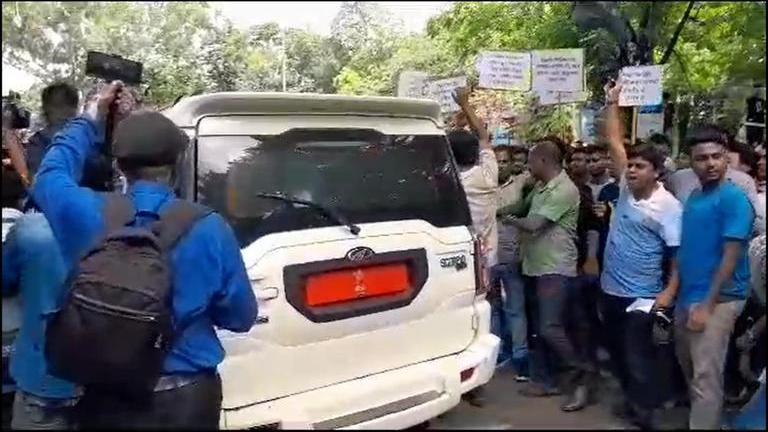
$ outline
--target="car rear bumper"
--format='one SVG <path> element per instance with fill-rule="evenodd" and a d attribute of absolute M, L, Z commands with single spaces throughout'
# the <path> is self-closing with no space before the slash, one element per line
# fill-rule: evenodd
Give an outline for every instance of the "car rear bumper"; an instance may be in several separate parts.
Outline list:
<path fill-rule="evenodd" d="M 461 353 L 377 374 L 294 395 L 222 412 L 221 425 L 222 429 L 236 429 L 260 427 L 294 429 L 402 429 L 425 422 L 451 409 L 459 403 L 462 394 L 488 382 L 494 373 L 500 343 L 497 337 L 489 333 L 489 312 L 488 303 L 483 301 L 479 305 L 478 335 L 470 346 Z"/>

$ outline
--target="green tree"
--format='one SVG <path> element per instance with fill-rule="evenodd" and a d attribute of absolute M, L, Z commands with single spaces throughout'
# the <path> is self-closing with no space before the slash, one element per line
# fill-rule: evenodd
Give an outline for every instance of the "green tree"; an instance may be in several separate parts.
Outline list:
<path fill-rule="evenodd" d="M 150 90 L 150 102 L 160 104 L 167 103 L 180 94 L 196 92 L 206 87 L 198 58 L 205 36 L 211 29 L 211 15 L 207 4 L 199 2 L 3 2 L 2 10 L 3 61 L 29 73 L 45 83 L 62 79 L 69 81 L 81 89 L 89 82 L 84 75 L 85 58 L 87 50 L 96 50 L 115 54 L 144 63 L 146 80 Z"/>

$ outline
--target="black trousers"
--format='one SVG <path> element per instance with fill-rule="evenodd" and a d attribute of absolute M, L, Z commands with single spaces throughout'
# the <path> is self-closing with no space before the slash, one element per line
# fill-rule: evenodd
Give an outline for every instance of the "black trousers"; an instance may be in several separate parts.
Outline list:
<path fill-rule="evenodd" d="M 174 389 L 149 393 L 142 398 L 128 397 L 110 391 L 87 389 L 77 408 L 77 420 L 80 428 L 89 429 L 218 429 L 222 399 L 222 386 L 219 374 L 203 374 L 191 383 Z"/>
<path fill-rule="evenodd" d="M 648 410 L 658 408 L 664 402 L 672 397 L 675 390 L 677 364 L 673 344 L 658 346 L 653 341 L 653 333 L 654 317 L 650 314 L 638 311 L 627 313 L 626 309 L 636 299 L 619 297 L 603 293 L 600 305 L 604 321 L 605 339 L 610 356 L 614 374 L 620 383 L 627 400 L 636 406 Z"/>

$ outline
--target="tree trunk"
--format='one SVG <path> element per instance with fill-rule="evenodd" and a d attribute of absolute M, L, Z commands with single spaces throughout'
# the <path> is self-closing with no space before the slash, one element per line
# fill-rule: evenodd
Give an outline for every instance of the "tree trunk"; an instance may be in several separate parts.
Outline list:
<path fill-rule="evenodd" d="M 688 5 L 680 21 L 677 26 L 669 43 L 659 63 L 660 64 L 665 64 L 668 60 L 672 53 L 678 40 L 684 26 L 689 17 L 695 3 L 694 1 L 689 1 Z"/>

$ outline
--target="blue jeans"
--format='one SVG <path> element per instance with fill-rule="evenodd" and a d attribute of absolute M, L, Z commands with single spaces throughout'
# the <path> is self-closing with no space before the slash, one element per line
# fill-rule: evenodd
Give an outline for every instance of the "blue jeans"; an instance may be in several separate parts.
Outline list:
<path fill-rule="evenodd" d="M 521 276 L 519 263 L 509 264 L 504 263 L 494 266 L 491 270 L 491 287 L 498 293 L 502 292 L 499 288 L 503 288 L 504 298 L 499 295 L 491 297 L 492 314 L 491 329 L 492 333 L 500 337 L 502 341 L 502 350 L 500 354 L 500 359 L 508 359 L 521 360 L 527 358 L 528 354 L 527 335 L 527 322 L 525 312 L 525 301 L 524 288 Z"/>

